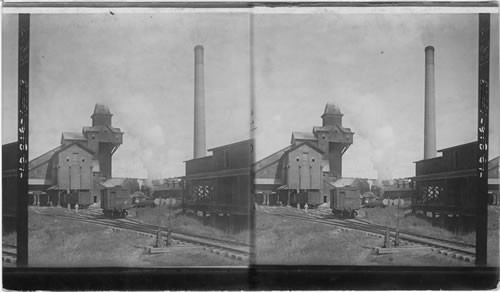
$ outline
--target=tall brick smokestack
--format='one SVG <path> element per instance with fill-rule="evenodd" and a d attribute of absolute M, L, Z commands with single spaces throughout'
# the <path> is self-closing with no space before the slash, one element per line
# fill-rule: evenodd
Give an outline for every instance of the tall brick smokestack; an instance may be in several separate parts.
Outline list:
<path fill-rule="evenodd" d="M 424 159 L 427 159 L 436 157 L 436 127 L 435 104 L 435 86 L 434 63 L 434 47 L 428 45 L 425 49 L 425 110 L 424 114 L 425 118 L 424 123 Z"/>
<path fill-rule="evenodd" d="M 194 48 L 195 54 L 195 65 L 194 88 L 194 158 L 204 157 L 206 153 L 206 144 L 205 121 L 205 108 L 204 85 L 204 57 L 203 55 L 204 51 L 203 46 L 199 45 Z"/>

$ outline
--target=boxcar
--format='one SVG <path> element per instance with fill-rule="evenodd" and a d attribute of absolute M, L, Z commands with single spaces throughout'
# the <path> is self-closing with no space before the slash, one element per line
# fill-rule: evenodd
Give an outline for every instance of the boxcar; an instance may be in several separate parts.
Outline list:
<path fill-rule="evenodd" d="M 333 215 L 340 218 L 354 218 L 357 214 L 357 212 L 361 207 L 360 191 L 356 188 L 346 187 L 339 188 L 335 188 L 330 191 L 331 196 L 330 205 Z"/>
<path fill-rule="evenodd" d="M 127 216 L 128 212 L 127 210 L 132 207 L 132 200 L 128 191 L 124 191 L 108 189 L 103 189 L 101 192 L 101 206 L 103 210 L 103 214 L 107 217 L 115 218 L 116 217 L 123 218 Z"/>

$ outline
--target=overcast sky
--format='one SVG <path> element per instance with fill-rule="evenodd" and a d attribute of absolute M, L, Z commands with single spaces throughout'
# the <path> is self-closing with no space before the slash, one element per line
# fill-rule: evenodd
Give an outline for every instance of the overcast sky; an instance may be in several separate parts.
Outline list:
<path fill-rule="evenodd" d="M 321 116 L 327 101 L 337 104 L 344 115 L 343 124 L 354 132 L 354 143 L 343 156 L 343 176 L 378 178 L 414 176 L 414 161 L 423 159 L 424 48 L 429 45 L 435 46 L 437 149 L 444 148 L 477 140 L 477 98 L 478 16 L 474 14 L 467 15 L 419 14 L 384 15 L 380 14 L 362 15 L 342 14 L 337 15 L 261 15 L 255 17 L 255 46 L 257 135 L 257 158 L 265 157 L 289 144 L 292 131 L 311 132 L 313 126 L 322 124 Z M 490 157 L 497 156 L 499 152 L 499 141 L 498 40 L 498 18 L 494 18 L 492 22 L 490 93 L 491 112 L 490 129 Z"/>
<path fill-rule="evenodd" d="M 336 103 L 344 114 L 343 124 L 354 132 L 354 143 L 344 156 L 343 175 L 349 177 L 401 177 L 414 175 L 414 161 L 423 159 L 424 46 L 435 46 L 436 80 L 437 142 L 438 149 L 476 140 L 477 110 L 477 70 L 478 16 L 474 14 L 380 14 L 298 15 L 270 14 L 255 16 L 254 29 L 255 107 L 257 128 L 254 132 L 257 139 L 256 158 L 260 159 L 290 144 L 291 131 L 312 131 L 312 126 L 321 125 L 321 116 L 326 102 Z M 113 175 L 119 177 L 164 177 L 184 175 L 184 160 L 192 159 L 193 105 L 193 47 L 199 44 L 205 46 L 205 67 L 207 147 L 214 147 L 249 138 L 250 76 L 249 17 L 245 14 L 127 14 L 33 15 L 31 19 L 30 100 L 30 159 L 59 145 L 62 131 L 81 132 L 81 127 L 91 125 L 90 116 L 97 101 L 108 104 L 113 114 L 113 125 L 125 131 L 124 142 L 113 157 Z M 2 130 L 3 143 L 16 140 L 17 78 L 17 15 L 3 15 Z M 492 19 L 491 76 L 490 157 L 499 155 L 498 18 Z"/>

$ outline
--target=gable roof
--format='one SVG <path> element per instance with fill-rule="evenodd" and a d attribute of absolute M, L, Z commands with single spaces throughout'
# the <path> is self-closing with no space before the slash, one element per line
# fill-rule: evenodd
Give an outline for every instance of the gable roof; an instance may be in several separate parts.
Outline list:
<path fill-rule="evenodd" d="M 288 146 L 266 157 L 265 157 L 258 161 L 253 164 L 254 168 L 254 171 L 259 171 L 279 161 L 286 151 L 290 149 L 294 145 L 288 145 Z"/>
<path fill-rule="evenodd" d="M 313 129 L 313 133 L 317 132 L 318 131 L 323 131 L 328 132 L 332 129 L 337 129 L 346 134 L 355 134 L 350 130 L 352 129 L 348 128 L 338 125 L 334 125 L 336 126 L 314 126 Z"/>
<path fill-rule="evenodd" d="M 207 149 L 207 151 L 211 151 L 212 152 L 216 150 L 228 148 L 230 148 L 237 145 L 242 144 L 251 144 L 253 141 L 253 139 L 249 139 L 241 141 L 240 141 L 229 144 L 224 145 Z"/>
<path fill-rule="evenodd" d="M 112 133 L 124 133 L 122 132 L 121 132 L 120 128 L 117 128 L 105 125 L 95 125 L 97 126 L 89 127 L 90 126 L 83 127 L 82 131 L 83 133 L 84 134 L 89 131 L 93 131 L 98 132 L 105 128 L 109 129 Z"/>
<path fill-rule="evenodd" d="M 124 181 L 125 183 L 125 178 L 111 178 L 103 182 L 100 183 L 103 187 L 110 188 L 118 186 L 123 186 Z"/>
<path fill-rule="evenodd" d="M 324 153 L 324 151 L 320 149 L 320 148 L 313 144 L 308 141 L 307 141 L 294 145 L 292 145 L 292 147 L 284 152 L 286 153 L 290 152 L 304 145 L 306 145 L 311 148 L 317 151 L 322 154 Z"/>
<path fill-rule="evenodd" d="M 307 132 L 300 132 L 294 131 L 293 133 L 292 131 L 291 142 L 289 143 L 293 143 L 293 140 L 312 140 L 316 141 L 317 139 L 313 133 Z"/>
<path fill-rule="evenodd" d="M 75 141 L 67 145 L 60 145 L 49 151 L 35 158 L 28 163 L 28 170 L 31 170 L 40 166 L 50 161 L 54 155 L 71 147 L 75 145 L 82 149 L 91 154 L 95 153 L 94 152 L 88 148 L 82 145 Z"/>
<path fill-rule="evenodd" d="M 59 145 L 51 150 L 29 161 L 28 165 L 28 169 L 30 170 L 35 168 L 50 161 L 54 154 L 64 147 L 64 145 Z"/>
<path fill-rule="evenodd" d="M 73 141 L 77 140 L 80 141 L 87 141 L 87 139 L 82 133 L 74 132 L 63 132 L 61 138 L 61 144 L 62 144 L 64 140 Z"/>
<path fill-rule="evenodd" d="M 332 185 L 336 187 L 341 187 L 350 186 L 355 182 L 356 178 L 341 178 L 337 180 L 336 180 Z"/>

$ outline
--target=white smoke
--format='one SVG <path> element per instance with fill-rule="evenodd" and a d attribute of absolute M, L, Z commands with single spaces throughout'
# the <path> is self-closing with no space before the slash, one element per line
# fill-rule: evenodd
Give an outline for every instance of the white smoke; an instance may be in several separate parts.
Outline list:
<path fill-rule="evenodd" d="M 343 121 L 343 125 L 350 128 L 355 133 L 354 138 L 354 143 L 356 143 L 356 137 L 362 138 L 369 142 L 371 150 L 368 155 L 373 167 L 377 173 L 377 178 L 379 181 L 392 178 L 393 165 L 397 161 L 396 142 L 396 135 L 390 123 L 391 112 L 382 106 L 381 98 L 373 95 L 365 95 L 353 99 L 339 100 L 338 103 L 341 111 L 344 115 Z"/>
<path fill-rule="evenodd" d="M 154 104 L 145 102 L 140 98 L 136 98 L 134 102 L 109 104 L 110 109 L 113 114 L 113 124 L 120 128 L 124 133 L 124 141 L 122 147 L 117 151 L 121 151 L 120 155 L 127 157 L 134 157 L 138 159 L 142 165 L 130 165 L 130 172 L 135 173 L 134 168 L 142 168 L 146 171 L 148 179 L 157 179 L 162 176 L 162 172 L 167 163 L 168 154 L 165 136 L 165 130 L 163 126 L 157 122 L 153 122 L 152 116 L 154 116 L 157 111 Z"/>

